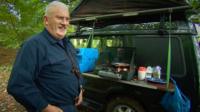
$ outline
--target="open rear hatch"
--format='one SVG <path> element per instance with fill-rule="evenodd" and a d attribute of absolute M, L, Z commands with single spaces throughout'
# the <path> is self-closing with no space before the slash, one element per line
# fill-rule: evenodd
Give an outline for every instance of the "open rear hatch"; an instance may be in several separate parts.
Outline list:
<path fill-rule="evenodd" d="M 97 27 L 101 27 L 112 24 L 123 23 L 138 23 L 153 22 L 160 21 L 160 18 L 164 16 L 168 16 L 169 13 L 173 14 L 172 15 L 172 20 L 184 20 L 185 18 L 185 10 L 189 8 L 188 4 L 183 0 L 82 0 L 78 6 L 72 11 L 71 16 L 72 17 L 71 24 L 85 26 L 92 26 L 95 20 L 95 26 Z"/>

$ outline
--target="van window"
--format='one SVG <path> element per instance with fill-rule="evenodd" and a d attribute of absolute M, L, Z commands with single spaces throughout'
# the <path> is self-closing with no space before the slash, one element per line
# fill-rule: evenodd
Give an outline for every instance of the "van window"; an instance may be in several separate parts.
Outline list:
<path fill-rule="evenodd" d="M 119 35 L 99 36 L 95 35 L 93 39 L 91 47 L 94 48 L 98 48 L 100 54 L 99 58 L 100 60 L 105 59 L 105 55 L 100 55 L 104 53 L 102 52 L 108 51 L 108 49 L 113 49 L 113 47 L 119 48 L 126 48 L 131 49 L 129 48 L 135 49 L 135 64 L 137 67 L 142 66 L 157 66 L 157 65 L 161 66 L 162 70 L 162 74 L 166 74 L 167 63 L 168 45 L 168 35 L 160 37 L 159 35 Z M 172 48 L 171 52 L 172 56 L 171 65 L 171 71 L 173 76 L 181 77 L 185 75 L 186 71 L 185 66 L 183 51 L 181 47 L 181 40 L 177 37 L 172 37 Z M 83 44 L 77 44 L 78 41 L 83 42 L 84 39 L 76 38 L 72 38 L 73 42 L 76 48 L 80 46 L 82 47 L 86 47 L 85 45 L 81 46 Z M 96 64 L 100 64 L 102 63 L 98 63 Z"/>
<path fill-rule="evenodd" d="M 77 38 L 79 39 L 76 38 L 72 38 L 74 39 L 70 39 L 70 40 L 73 44 L 75 48 L 86 48 L 87 46 L 87 39 L 83 38 Z"/>

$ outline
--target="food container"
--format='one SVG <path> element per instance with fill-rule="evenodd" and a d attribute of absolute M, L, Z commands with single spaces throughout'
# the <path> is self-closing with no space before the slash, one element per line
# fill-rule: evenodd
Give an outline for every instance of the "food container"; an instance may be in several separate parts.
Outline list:
<path fill-rule="evenodd" d="M 148 66 L 146 72 L 146 78 L 152 78 L 153 68 L 150 66 Z"/>
<path fill-rule="evenodd" d="M 138 80 L 144 80 L 146 76 L 146 67 L 139 67 L 138 72 Z"/>
<path fill-rule="evenodd" d="M 160 79 L 161 77 L 161 67 L 159 66 L 155 66 L 157 67 L 154 67 L 153 73 L 153 77 L 156 78 Z"/>

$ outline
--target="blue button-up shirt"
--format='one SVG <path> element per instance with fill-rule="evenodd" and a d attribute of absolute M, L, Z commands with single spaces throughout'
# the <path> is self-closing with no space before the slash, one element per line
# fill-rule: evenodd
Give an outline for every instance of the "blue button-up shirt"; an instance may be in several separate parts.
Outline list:
<path fill-rule="evenodd" d="M 73 47 L 68 39 L 66 38 L 63 39 L 63 45 L 61 45 L 59 41 L 53 38 L 53 37 L 46 29 L 41 33 L 34 36 L 28 40 L 24 43 L 19 51 L 14 65 L 12 70 L 10 79 L 8 83 L 8 92 L 13 95 L 15 99 L 26 107 L 30 111 L 39 111 L 44 108 L 49 104 L 58 105 L 56 106 L 72 105 L 74 104 L 74 100 L 79 94 L 80 85 L 79 80 L 76 75 L 73 74 L 72 69 L 72 62 L 69 56 L 69 52 L 73 56 L 75 61 L 76 50 Z"/>

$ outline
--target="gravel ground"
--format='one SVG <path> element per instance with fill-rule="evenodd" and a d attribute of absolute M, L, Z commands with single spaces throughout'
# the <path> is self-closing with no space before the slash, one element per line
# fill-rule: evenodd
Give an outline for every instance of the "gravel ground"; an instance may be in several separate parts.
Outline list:
<path fill-rule="evenodd" d="M 10 72 L 8 71 L 10 71 L 10 67 L 6 66 L 1 66 L 0 69 L 0 112 L 26 112 L 23 106 L 22 106 L 18 103 L 16 102 L 12 96 L 8 95 L 7 90 L 6 92 L 7 83 L 9 76 Z"/>

